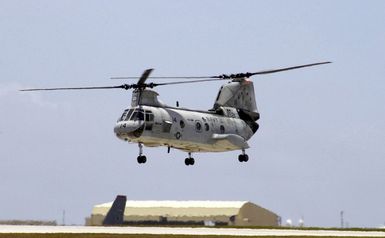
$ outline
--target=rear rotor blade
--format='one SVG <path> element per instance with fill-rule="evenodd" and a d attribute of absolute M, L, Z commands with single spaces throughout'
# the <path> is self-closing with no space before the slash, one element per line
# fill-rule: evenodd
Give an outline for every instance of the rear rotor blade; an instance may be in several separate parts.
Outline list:
<path fill-rule="evenodd" d="M 145 73 L 149 70 L 146 70 L 140 78 L 138 84 L 141 82 L 143 83 L 142 79 L 143 77 L 145 81 L 147 78 L 154 79 L 197 79 L 197 80 L 174 82 L 167 83 L 163 84 L 152 84 L 155 85 L 180 84 L 185 83 L 203 82 L 207 81 L 224 80 L 229 79 L 227 80 L 235 79 L 246 78 L 250 77 L 254 75 L 259 75 L 268 74 L 297 69 L 302 68 L 331 63 L 331 62 L 328 61 L 324 62 L 320 62 L 309 64 L 294 66 L 290 67 L 259 71 L 252 73 L 249 72 L 245 73 L 230 74 L 226 74 L 211 76 L 173 76 L 169 77 L 165 76 L 160 76 L 150 77 Z M 136 79 L 139 77 L 113 77 L 110 79 Z"/>
<path fill-rule="evenodd" d="M 156 84 L 158 83 L 154 83 L 153 86 L 169 85 L 176 84 L 192 83 L 201 82 L 213 81 L 222 80 L 238 79 L 243 78 L 248 78 L 254 75 L 270 74 L 273 73 L 284 71 L 292 70 L 302 68 L 331 63 L 332 62 L 326 61 L 328 62 L 321 62 L 309 64 L 295 66 L 283 68 L 269 70 L 265 70 L 252 73 L 246 72 L 248 73 L 244 73 L 232 74 L 228 75 L 224 74 L 215 76 L 210 76 L 188 77 L 149 77 L 152 78 L 172 78 L 176 79 L 180 78 L 191 79 L 202 79 L 200 80 L 178 81 L 174 82 L 162 83 Z"/>
<path fill-rule="evenodd" d="M 326 62 L 323 62 L 308 64 L 296 66 L 284 68 L 275 69 L 267 70 L 260 71 L 252 73 L 248 73 L 251 75 L 249 77 L 254 75 L 258 75 L 274 73 L 278 72 L 291 70 L 301 68 L 309 67 L 319 65 L 332 63 L 329 61 Z M 246 74 L 248 74 L 247 72 Z"/>
<path fill-rule="evenodd" d="M 178 81 L 173 82 L 159 83 L 155 83 L 151 84 L 155 87 L 156 86 L 170 85 L 181 84 L 194 83 L 205 82 L 212 81 L 225 80 L 222 78 L 208 78 L 208 80 L 205 76 L 206 79 L 198 80 L 194 80 Z"/>

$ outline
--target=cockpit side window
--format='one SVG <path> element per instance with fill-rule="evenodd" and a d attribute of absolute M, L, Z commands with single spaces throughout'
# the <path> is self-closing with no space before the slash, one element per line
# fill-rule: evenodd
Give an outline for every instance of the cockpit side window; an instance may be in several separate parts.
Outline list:
<path fill-rule="evenodd" d="M 154 120 L 154 116 L 152 112 L 148 110 L 144 111 L 146 112 L 145 117 L 145 121 L 152 122 Z"/>
<path fill-rule="evenodd" d="M 144 114 L 143 110 L 139 109 L 141 110 L 136 109 L 133 113 L 130 119 L 131 120 L 135 120 L 133 121 L 140 120 L 144 120 Z"/>

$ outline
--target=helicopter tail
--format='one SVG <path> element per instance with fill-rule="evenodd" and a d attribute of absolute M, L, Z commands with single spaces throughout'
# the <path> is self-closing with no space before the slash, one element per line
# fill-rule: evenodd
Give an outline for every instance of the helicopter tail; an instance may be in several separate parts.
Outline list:
<path fill-rule="evenodd" d="M 246 79 L 242 79 L 236 81 L 234 80 L 231 82 L 222 86 L 219 92 L 214 105 L 214 109 L 217 109 L 221 107 L 232 107 L 236 109 L 243 114 L 247 114 L 253 121 L 259 120 L 259 114 L 257 108 L 255 97 L 253 82 Z"/>

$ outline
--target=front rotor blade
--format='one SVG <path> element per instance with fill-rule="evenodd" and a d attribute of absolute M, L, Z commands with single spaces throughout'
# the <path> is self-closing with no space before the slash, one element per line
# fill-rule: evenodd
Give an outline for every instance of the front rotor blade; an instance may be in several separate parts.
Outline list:
<path fill-rule="evenodd" d="M 144 83 L 147 79 L 153 70 L 154 69 L 148 69 L 146 70 L 145 70 L 139 79 L 137 83 L 137 85 L 141 85 L 144 84 Z"/>
<path fill-rule="evenodd" d="M 217 76 L 169 76 L 171 77 L 163 76 L 151 76 L 146 78 L 153 79 L 202 79 L 217 78 Z M 109 79 L 137 79 L 140 77 L 131 76 L 127 76 L 129 77 L 112 77 Z"/>
<path fill-rule="evenodd" d="M 52 88 L 41 88 L 23 89 L 19 91 L 47 91 L 64 90 L 84 90 L 101 89 L 113 89 L 117 88 L 128 89 L 132 86 L 124 84 L 126 85 L 115 86 L 111 86 L 93 87 L 70 87 Z"/>
<path fill-rule="evenodd" d="M 319 65 L 332 63 L 328 61 L 327 62 L 323 62 L 308 64 L 296 66 L 284 68 L 268 70 L 259 71 L 254 73 L 245 73 L 249 76 L 246 77 L 249 77 L 255 75 L 267 74 L 274 73 L 278 72 L 291 70 L 301 68 L 314 66 Z"/>

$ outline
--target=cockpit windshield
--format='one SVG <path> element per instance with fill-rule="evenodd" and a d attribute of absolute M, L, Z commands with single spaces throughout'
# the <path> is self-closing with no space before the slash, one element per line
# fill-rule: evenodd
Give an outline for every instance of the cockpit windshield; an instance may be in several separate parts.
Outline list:
<path fill-rule="evenodd" d="M 121 117 L 120 117 L 118 121 L 122 121 L 127 119 L 125 118 L 129 118 L 131 116 L 133 109 L 126 109 L 123 113 Z"/>
<path fill-rule="evenodd" d="M 144 116 L 144 111 L 141 109 L 126 109 L 123 113 L 121 117 L 120 117 L 118 121 L 129 121 L 127 120 L 135 121 L 140 120 L 138 121 L 143 121 L 145 117 Z"/>

